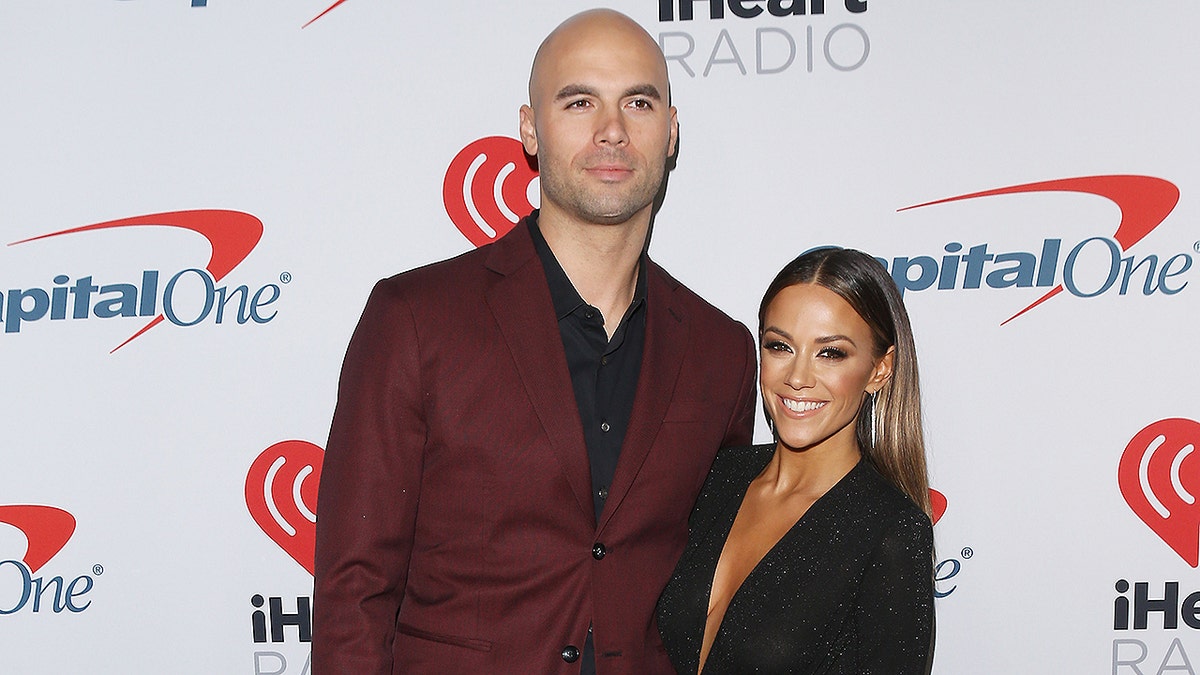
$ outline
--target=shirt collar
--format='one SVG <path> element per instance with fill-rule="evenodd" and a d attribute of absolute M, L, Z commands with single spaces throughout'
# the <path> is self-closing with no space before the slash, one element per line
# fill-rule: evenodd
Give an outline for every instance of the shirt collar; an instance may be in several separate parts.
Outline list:
<path fill-rule="evenodd" d="M 574 287 L 541 233 L 538 224 L 538 210 L 534 210 L 526 220 L 533 244 L 544 269 L 557 319 L 561 320 L 586 303 Z M 644 250 L 639 260 L 638 273 L 634 296 L 626 315 L 630 314 L 644 303 L 646 295 L 648 258 Z"/>

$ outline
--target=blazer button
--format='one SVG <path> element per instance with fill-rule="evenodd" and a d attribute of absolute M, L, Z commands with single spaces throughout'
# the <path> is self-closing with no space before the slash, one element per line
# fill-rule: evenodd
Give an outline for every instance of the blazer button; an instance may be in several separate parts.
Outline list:
<path fill-rule="evenodd" d="M 592 555 L 595 560 L 601 560 L 605 557 L 606 553 L 606 549 L 603 544 L 598 542 L 594 546 L 592 550 Z"/>
<path fill-rule="evenodd" d="M 568 663 L 573 663 L 578 660 L 581 651 L 573 645 L 566 645 L 561 652 L 561 656 L 564 661 Z"/>

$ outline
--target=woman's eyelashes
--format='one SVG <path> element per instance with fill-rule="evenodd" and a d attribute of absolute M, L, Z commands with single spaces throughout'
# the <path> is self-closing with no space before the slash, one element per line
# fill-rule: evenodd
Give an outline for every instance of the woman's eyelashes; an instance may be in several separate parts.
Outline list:
<path fill-rule="evenodd" d="M 769 351 L 791 353 L 792 351 L 791 347 L 787 343 L 777 340 L 768 340 L 763 343 L 763 349 Z"/>
<path fill-rule="evenodd" d="M 818 357 L 836 360 L 840 360 L 846 358 L 847 354 L 844 350 L 836 347 L 823 347 L 818 353 Z"/>
<path fill-rule="evenodd" d="M 832 360 L 841 360 L 847 358 L 848 354 L 847 351 L 839 347 L 831 346 L 825 346 L 817 350 L 815 357 Z M 793 348 L 788 343 L 778 340 L 768 340 L 763 342 L 762 349 L 769 352 L 786 353 L 790 354 L 794 352 Z"/>

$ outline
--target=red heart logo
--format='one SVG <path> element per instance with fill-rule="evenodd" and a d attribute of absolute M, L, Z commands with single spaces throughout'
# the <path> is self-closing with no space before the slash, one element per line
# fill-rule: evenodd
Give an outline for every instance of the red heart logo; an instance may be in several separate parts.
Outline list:
<path fill-rule="evenodd" d="M 66 511 L 55 507 L 34 505 L 2 505 L 0 509 L 0 523 L 7 523 L 15 527 L 23 533 L 27 541 L 26 551 L 23 560 L 31 573 L 35 573 L 61 550 L 71 538 L 76 526 L 75 518 Z"/>
<path fill-rule="evenodd" d="M 1200 508 L 1196 495 L 1200 493 L 1200 459 L 1194 452 L 1200 441 L 1200 423 L 1184 418 L 1171 418 L 1158 421 L 1141 430 L 1128 444 L 1119 463 L 1118 478 L 1120 489 L 1127 503 L 1137 516 L 1194 569 L 1198 566 L 1200 551 Z"/>
<path fill-rule="evenodd" d="M 520 217 L 532 211 L 533 207 L 528 197 L 528 188 L 539 172 L 531 165 L 520 141 L 509 137 L 493 136 L 474 141 L 458 153 L 448 167 L 443 183 L 443 198 L 446 211 L 454 225 L 477 247 L 494 241 L 510 231 L 519 221 Z"/>
<path fill-rule="evenodd" d="M 932 509 L 932 523 L 936 525 L 946 511 L 948 504 L 947 498 L 941 493 L 934 489 L 929 488 L 930 497 L 930 501 Z"/>
<path fill-rule="evenodd" d="M 262 530 L 290 556 L 312 575 L 314 567 L 315 531 L 317 494 L 324 451 L 320 447 L 306 441 L 290 440 L 277 443 L 264 450 L 253 462 L 246 477 L 245 490 L 246 501 L 250 514 Z"/>

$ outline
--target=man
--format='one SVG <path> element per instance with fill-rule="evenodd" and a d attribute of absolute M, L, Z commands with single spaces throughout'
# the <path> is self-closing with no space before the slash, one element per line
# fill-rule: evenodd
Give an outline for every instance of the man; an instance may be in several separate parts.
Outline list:
<path fill-rule="evenodd" d="M 478 250 L 382 281 L 374 290 L 347 352 L 318 498 L 313 673 L 636 673 L 672 673 L 657 633 L 653 608 L 685 544 L 688 514 L 718 447 L 751 441 L 756 360 L 749 332 L 676 282 L 645 256 L 655 195 L 662 188 L 667 158 L 674 153 L 678 129 L 663 57 L 653 39 L 625 15 L 602 9 L 574 16 L 556 29 L 539 48 L 530 77 L 530 102 L 520 110 L 520 134 L 526 150 L 540 162 L 541 207 L 503 238 Z"/>

